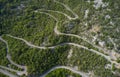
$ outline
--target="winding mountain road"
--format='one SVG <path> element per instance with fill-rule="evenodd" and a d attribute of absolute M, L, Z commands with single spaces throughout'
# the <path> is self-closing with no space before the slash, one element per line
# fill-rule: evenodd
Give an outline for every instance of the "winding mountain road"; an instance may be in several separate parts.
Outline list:
<path fill-rule="evenodd" d="M 68 15 L 65 13 L 58 11 L 50 10 L 40 9 L 35 11 L 36 12 L 40 11 L 41 12 L 42 11 L 53 12 L 57 13 L 62 14 L 70 20 L 73 20 L 77 18 L 73 18 Z"/>
<path fill-rule="evenodd" d="M 19 77 L 5 70 L 1 69 L 0 69 L 0 72 L 4 74 L 5 75 L 9 76 L 10 77 Z"/>
<path fill-rule="evenodd" d="M 44 77 L 49 73 L 57 69 L 60 69 L 61 68 L 69 70 L 73 72 L 74 73 L 78 74 L 83 77 L 89 77 L 89 74 L 87 73 L 81 72 L 74 69 L 70 67 L 66 66 L 58 66 L 54 67 L 44 74 L 39 77 Z"/>
<path fill-rule="evenodd" d="M 24 42 L 29 46 L 35 48 L 44 49 L 48 49 L 46 48 L 51 49 L 53 49 L 58 46 L 66 45 L 70 45 L 74 46 L 88 50 L 102 56 L 108 60 L 109 61 L 111 61 L 111 58 L 108 56 L 104 55 L 104 54 L 92 49 L 90 49 L 87 47 L 77 44 L 68 42 L 69 43 L 64 43 L 56 45 L 57 46 L 46 47 L 42 47 L 34 45 L 28 42 L 24 39 L 20 38 L 10 35 L 7 36 L 14 38 L 15 39 L 16 39 L 20 40 Z"/>
<path fill-rule="evenodd" d="M 66 9 L 67 10 L 71 12 L 75 17 L 71 18 L 70 19 L 74 20 L 80 17 L 76 14 L 76 13 L 71 10 L 69 6 L 65 5 L 65 4 L 60 2 L 56 0 L 53 1 L 61 5 L 63 5 Z"/>
<path fill-rule="evenodd" d="M 54 31 L 57 35 L 61 35 L 75 37 L 81 39 L 86 42 L 100 50 L 104 51 L 104 52 L 106 51 L 102 48 L 94 44 L 93 44 L 89 41 L 82 37 L 78 35 L 72 34 L 63 33 L 58 30 L 58 23 L 61 21 L 58 21 L 58 19 L 52 15 L 48 13 L 44 12 L 40 12 L 42 11 L 53 12 L 57 13 L 62 14 L 68 18 L 70 20 L 75 20 L 79 18 L 79 16 L 74 12 L 66 5 L 58 1 L 55 0 L 53 1 L 65 7 L 66 9 L 67 10 L 73 14 L 75 16 L 73 17 L 72 17 L 68 15 L 65 13 L 58 11 L 50 10 L 46 10 L 40 9 L 33 12 L 37 12 L 45 14 L 51 17 L 56 21 L 56 25 L 55 26 Z M 42 46 L 37 46 L 32 44 L 26 40 L 22 38 L 17 37 L 7 34 L 7 36 L 8 36 L 15 39 L 23 41 L 25 44 L 33 48 L 44 49 L 53 49 L 57 47 L 58 46 L 69 45 L 74 46 L 80 48 L 82 48 L 97 54 L 98 55 L 102 56 L 103 57 L 113 64 L 114 63 L 116 67 L 119 67 L 120 69 L 120 63 L 115 62 L 117 61 L 112 61 L 111 56 L 107 55 L 104 54 L 100 52 L 93 49 L 89 49 L 88 47 L 74 43 L 69 42 L 60 44 L 58 45 L 48 47 Z M 20 71 L 16 70 L 3 66 L 0 65 L 0 72 L 10 77 L 18 77 L 7 71 L 8 69 L 9 71 L 17 73 L 17 75 L 18 75 L 22 76 L 23 74 L 27 75 L 28 74 L 27 70 L 27 66 L 23 66 L 15 63 L 11 58 L 11 55 L 9 53 L 9 49 L 8 42 L 1 37 L 0 36 L 0 40 L 6 44 L 7 49 L 7 53 L 6 57 L 9 61 L 9 62 L 15 66 L 17 66 L 19 68 L 23 69 L 23 71 Z M 45 77 L 48 73 L 52 72 L 52 71 L 60 68 L 67 69 L 82 76 L 83 77 L 89 77 L 89 74 L 87 73 L 81 72 L 72 68 L 73 67 L 63 66 L 58 66 L 54 67 L 44 74 L 39 77 Z M 110 39 L 114 45 L 115 47 L 114 41 L 113 43 L 112 39 Z"/>
<path fill-rule="evenodd" d="M 18 68 L 25 69 L 23 71 L 19 71 L 9 68 L 5 67 L 0 65 L 0 67 L 5 69 L 8 70 L 15 72 L 19 75 L 23 75 L 23 74 L 27 75 L 27 67 L 25 66 L 20 65 L 15 63 L 16 62 L 13 62 L 9 53 L 9 47 L 7 41 L 6 41 L 1 37 L 0 36 L 0 40 L 6 44 L 7 48 L 7 53 L 6 57 L 10 63 L 18 67 Z"/>

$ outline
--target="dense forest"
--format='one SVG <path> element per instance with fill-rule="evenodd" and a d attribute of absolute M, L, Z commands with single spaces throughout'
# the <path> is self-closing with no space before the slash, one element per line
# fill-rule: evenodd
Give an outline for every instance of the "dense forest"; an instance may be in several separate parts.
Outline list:
<path fill-rule="evenodd" d="M 84 72 L 87 76 L 89 74 L 93 77 L 119 77 L 120 68 L 116 65 L 120 63 L 120 28 L 119 24 L 120 18 L 119 19 L 120 13 L 119 15 L 120 2 L 119 0 L 113 1 L 115 0 L 104 0 L 100 4 L 96 2 L 98 0 L 0 0 L 0 73 L 0 77 L 7 77 L 10 75 L 4 75 L 1 71 L 5 70 L 18 76 L 18 72 L 24 70 L 18 67 L 26 66 L 27 70 L 27 75 L 20 75 L 20 77 L 39 77 L 55 66 L 68 66 L 73 68 L 77 65 L 77 69 L 73 69 L 75 70 Z M 70 76 L 75 77 L 82 77 L 82 75 L 75 73 L 70 70 L 62 68 L 54 70 L 46 75 L 46 77 L 66 77 Z M 97 5 L 101 5 L 97 8 L 93 6 Z M 6 68 L 14 69 L 12 71 Z M 111 56 L 113 52 L 116 54 Z M 8 55 L 12 55 L 9 59 Z M 109 68 L 106 69 L 107 64 Z M 16 65 L 17 64 L 22 65 L 20 66 Z M 70 56 L 70 58 L 67 57 Z"/>

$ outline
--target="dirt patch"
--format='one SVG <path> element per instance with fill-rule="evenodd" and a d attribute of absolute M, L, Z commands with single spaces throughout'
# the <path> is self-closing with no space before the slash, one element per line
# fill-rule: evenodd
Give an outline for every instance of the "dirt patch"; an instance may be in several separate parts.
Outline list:
<path fill-rule="evenodd" d="M 101 28 L 100 26 L 96 25 L 92 26 L 92 28 L 90 30 L 90 32 L 96 32 L 94 33 L 100 32 Z"/>

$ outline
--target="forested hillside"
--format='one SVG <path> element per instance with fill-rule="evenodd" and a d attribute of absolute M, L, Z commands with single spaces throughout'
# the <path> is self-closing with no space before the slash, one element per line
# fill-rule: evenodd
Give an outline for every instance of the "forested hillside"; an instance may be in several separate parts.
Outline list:
<path fill-rule="evenodd" d="M 120 77 L 120 21 L 120 0 L 0 0 L 0 77 Z"/>

